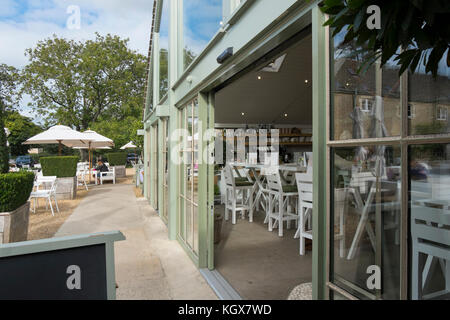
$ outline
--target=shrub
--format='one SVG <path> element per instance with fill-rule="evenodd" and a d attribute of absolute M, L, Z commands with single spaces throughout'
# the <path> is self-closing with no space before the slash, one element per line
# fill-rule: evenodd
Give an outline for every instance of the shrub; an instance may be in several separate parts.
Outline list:
<path fill-rule="evenodd" d="M 126 165 L 127 159 L 127 153 L 121 152 L 119 153 L 110 153 L 106 154 L 107 159 L 110 166 L 121 166 Z"/>
<path fill-rule="evenodd" d="M 55 176 L 59 178 L 73 177 L 76 176 L 77 165 L 79 158 L 78 156 L 62 156 L 60 157 L 45 157 L 40 159 L 41 164 L 44 177 L 45 176 Z"/>
<path fill-rule="evenodd" d="M 0 212 L 9 212 L 15 210 L 27 202 L 33 187 L 34 177 L 34 173 L 27 171 L 21 171 L 23 172 L 0 174 Z"/>

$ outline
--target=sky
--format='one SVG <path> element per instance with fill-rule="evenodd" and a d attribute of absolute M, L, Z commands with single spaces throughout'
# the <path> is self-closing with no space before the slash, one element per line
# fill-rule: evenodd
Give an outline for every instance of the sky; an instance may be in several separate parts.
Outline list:
<path fill-rule="evenodd" d="M 0 0 L 0 63 L 8 64 L 20 69 L 27 63 L 27 59 L 24 55 L 25 49 L 34 47 L 38 41 L 51 37 L 53 34 L 70 39 L 80 40 L 95 39 L 95 31 L 103 35 L 110 33 L 125 38 L 129 38 L 129 47 L 147 57 L 150 34 L 153 0 Z M 72 6 L 78 6 L 80 13 L 80 25 L 78 29 L 74 18 L 74 11 L 68 11 Z M 26 108 L 21 113 L 28 116 L 33 116 L 32 112 Z M 23 101 L 21 105 L 26 105 L 27 101 Z"/>

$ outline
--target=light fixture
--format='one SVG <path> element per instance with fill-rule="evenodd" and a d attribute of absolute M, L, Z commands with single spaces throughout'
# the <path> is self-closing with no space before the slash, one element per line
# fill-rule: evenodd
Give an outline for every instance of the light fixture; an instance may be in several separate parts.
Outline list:
<path fill-rule="evenodd" d="M 245 116 L 245 113 L 243 112 L 240 114 L 243 116 Z"/>
<path fill-rule="evenodd" d="M 260 80 L 263 78 L 260 76 L 257 77 L 259 81 Z"/>
<path fill-rule="evenodd" d="M 309 81 L 307 78 L 305 81 L 306 84 L 310 82 Z"/>
<path fill-rule="evenodd" d="M 283 115 L 286 117 L 288 117 L 288 114 L 286 113 Z"/>

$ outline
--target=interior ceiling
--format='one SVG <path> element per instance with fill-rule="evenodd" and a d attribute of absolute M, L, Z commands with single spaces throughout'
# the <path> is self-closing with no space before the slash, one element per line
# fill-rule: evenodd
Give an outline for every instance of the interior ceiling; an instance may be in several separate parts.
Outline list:
<path fill-rule="evenodd" d="M 279 72 L 265 72 L 260 70 L 268 65 L 263 65 L 245 75 L 216 93 L 215 106 L 215 122 L 222 124 L 251 124 L 312 125 L 312 39 L 310 35 L 278 55 L 275 59 L 287 53 Z"/>

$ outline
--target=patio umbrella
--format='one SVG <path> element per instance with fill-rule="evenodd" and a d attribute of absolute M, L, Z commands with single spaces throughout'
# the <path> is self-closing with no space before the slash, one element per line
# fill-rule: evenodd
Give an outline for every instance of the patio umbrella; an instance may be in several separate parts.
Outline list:
<path fill-rule="evenodd" d="M 121 150 L 130 149 L 136 149 L 137 147 L 131 140 L 130 142 L 120 148 Z"/>
<path fill-rule="evenodd" d="M 381 96 L 376 96 L 375 106 L 372 111 L 372 121 L 371 136 L 375 138 L 381 138 L 389 136 L 387 129 L 384 122 L 384 109 L 383 100 Z M 385 146 L 376 146 L 376 158 L 375 173 L 376 177 L 381 177 L 386 174 L 385 151 Z"/>
<path fill-rule="evenodd" d="M 91 167 L 92 169 L 91 160 L 91 151 L 97 149 L 109 149 L 114 146 L 113 140 L 101 135 L 96 132 L 91 130 L 87 130 L 82 133 L 88 141 L 88 143 L 74 142 L 64 142 L 64 146 L 65 145 L 72 148 L 83 149 L 87 149 L 89 154 L 89 179 L 91 182 Z"/>
<path fill-rule="evenodd" d="M 36 144 L 58 144 L 59 147 L 58 150 L 59 155 L 61 155 L 62 145 L 73 144 L 87 145 L 90 140 L 88 137 L 81 133 L 66 126 L 58 125 L 52 127 L 45 131 L 26 140 L 23 144 L 27 145 Z"/>
<path fill-rule="evenodd" d="M 354 106 L 353 112 L 350 115 L 350 117 L 353 121 L 353 139 L 360 139 L 364 138 L 364 129 L 362 117 L 362 111 L 360 107 Z M 357 158 L 361 161 L 362 161 L 366 160 L 368 152 L 364 147 L 359 147 L 356 153 Z"/>

